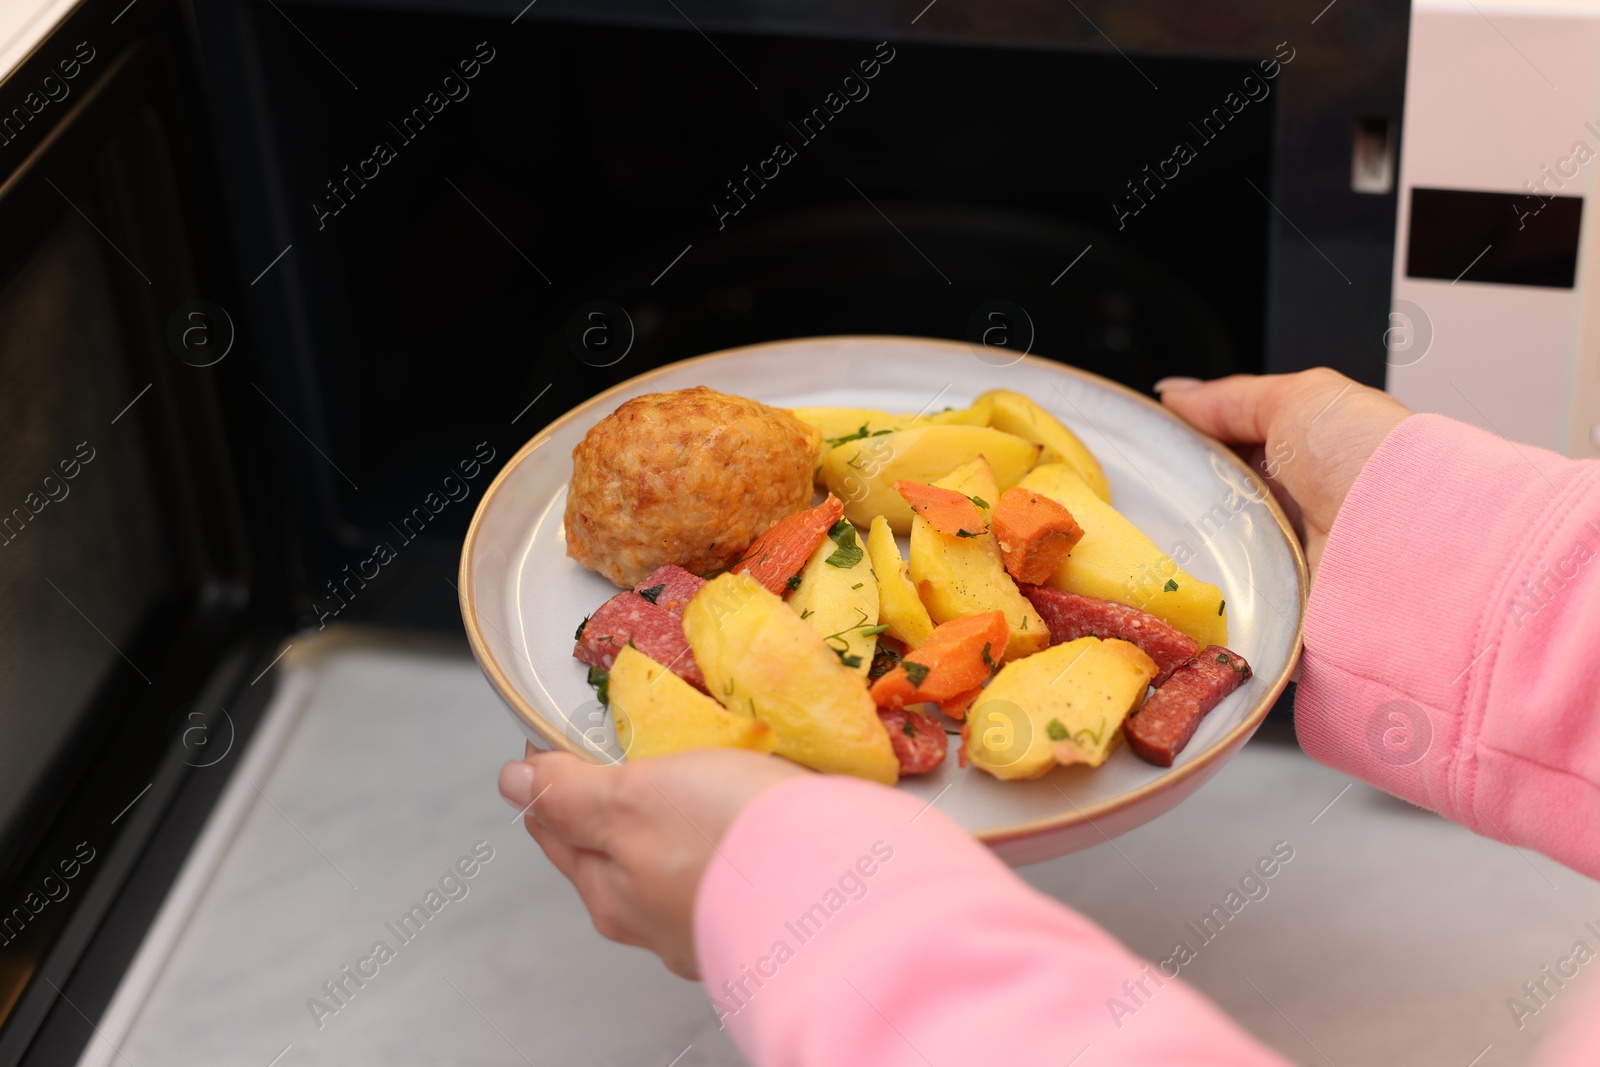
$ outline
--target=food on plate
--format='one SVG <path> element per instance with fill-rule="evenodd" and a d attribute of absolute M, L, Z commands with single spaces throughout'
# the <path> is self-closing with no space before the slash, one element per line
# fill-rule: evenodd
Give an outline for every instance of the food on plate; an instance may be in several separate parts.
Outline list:
<path fill-rule="evenodd" d="M 815 458 L 818 465 L 827 452 L 844 443 L 884 435 L 907 428 L 913 424 L 914 416 L 895 415 L 875 409 L 857 408 L 792 408 L 791 413 L 799 420 L 816 428 L 821 436 Z"/>
<path fill-rule="evenodd" d="M 1073 469 L 1063 464 L 1042 464 L 1029 472 L 1019 485 L 1064 505 L 1086 532 L 1060 567 L 1042 584 L 1135 607 L 1181 630 L 1202 645 L 1227 643 L 1226 605 L 1217 586 L 1193 578 L 1141 531 L 1095 493 Z"/>
<path fill-rule="evenodd" d="M 872 521 L 868 537 L 868 547 L 873 575 L 878 586 L 880 621 L 886 628 L 886 634 L 912 648 L 918 647 L 926 641 L 935 626 L 908 575 L 908 569 L 886 519 L 877 515 Z"/>
<path fill-rule="evenodd" d="M 978 686 L 938 702 L 938 709 L 947 716 L 958 721 L 963 720 L 971 706 L 984 691 L 982 686 Z"/>
<path fill-rule="evenodd" d="M 1004 612 L 1011 632 L 1003 654 L 995 656 L 996 662 L 1024 657 L 1048 646 L 1050 634 L 1044 622 L 1005 570 L 1001 553 L 992 531 L 973 536 L 948 536 L 937 532 L 924 519 L 914 517 L 910 537 L 909 575 L 932 619 L 937 623 L 998 610 Z M 986 502 L 998 499 L 999 492 L 987 458 L 981 455 L 937 480 L 934 484 Z"/>
<path fill-rule="evenodd" d="M 842 505 L 831 493 L 822 504 L 783 518 L 757 538 L 729 569 L 733 573 L 748 573 L 772 593 L 782 595 L 817 547 L 823 542 L 842 515 Z"/>
<path fill-rule="evenodd" d="M 622 587 L 631 588 L 658 566 L 671 562 L 697 574 L 729 566 L 772 524 L 811 502 L 814 461 L 821 440 L 818 431 L 784 410 L 702 387 L 634 397 L 593 427 L 575 449 L 564 523 L 568 555 Z"/>
<path fill-rule="evenodd" d="M 1083 637 L 1004 665 L 970 712 L 962 729 L 967 757 L 973 765 L 1003 780 L 1039 778 L 1055 766 L 1082 763 L 1094 767 L 1103 763 L 1120 737 L 1122 723 L 1143 697 L 1157 667 L 1146 653 L 1124 640 Z"/>
<path fill-rule="evenodd" d="M 619 651 L 609 673 L 609 700 L 619 743 L 629 760 L 705 747 L 730 747 L 772 752 L 772 730 L 766 722 L 726 710 L 712 698 L 694 688 L 636 648 L 628 646 Z"/>
<path fill-rule="evenodd" d="M 773 752 L 813 769 L 888 783 L 941 768 L 956 733 L 962 762 L 1001 780 L 1033 779 L 1060 765 L 1101 766 L 1125 735 L 1135 755 L 1169 767 L 1206 713 L 1250 676 L 1249 663 L 1226 648 L 1226 608 L 1220 590 L 1187 574 L 1110 504 L 1100 465 L 1072 432 L 1029 398 L 1001 389 L 984 394 L 970 407 L 905 416 L 870 408 L 801 408 L 788 412 L 702 388 L 637 397 L 594 428 L 576 450 L 566 521 L 569 554 L 627 588 L 603 603 L 578 629 L 574 653 L 612 714 L 629 759 L 715 745 Z"/>
<path fill-rule="evenodd" d="M 674 564 L 663 564 L 636 585 L 633 591 L 661 607 L 680 615 L 683 608 L 706 580 Z"/>
<path fill-rule="evenodd" d="M 1010 488 L 1001 494 L 993 512 L 994 529 L 1007 572 L 1019 583 L 1037 584 L 1046 580 L 1061 564 L 1083 536 L 1083 532 L 1067 509 L 1055 501 L 1019 486 Z"/>
<path fill-rule="evenodd" d="M 1123 639 L 1138 646 L 1156 663 L 1157 673 L 1152 684 L 1159 687 L 1198 652 L 1200 646 L 1194 639 L 1149 614 L 1122 604 L 1039 585 L 1021 585 L 1021 592 L 1036 608 L 1049 626 L 1052 643 L 1062 643 L 1086 636 Z"/>
<path fill-rule="evenodd" d="M 989 406 L 986 401 L 964 409 L 946 409 L 940 412 L 909 415 L 895 415 L 878 409 L 834 407 L 807 407 L 791 409 L 791 413 L 799 420 L 817 428 L 822 438 L 819 454 L 848 441 L 905 429 L 918 425 L 989 425 Z"/>
<path fill-rule="evenodd" d="M 684 609 L 683 627 L 712 695 L 728 709 L 762 719 L 772 727 L 775 753 L 822 772 L 849 774 L 892 785 L 897 780 L 899 763 L 860 673 L 844 665 L 835 651 L 784 601 L 748 575 L 725 573 L 709 581 Z"/>
<path fill-rule="evenodd" d="M 1251 668 L 1243 658 L 1225 648 L 1213 645 L 1205 648 L 1163 682 L 1128 721 L 1125 730 L 1129 746 L 1143 759 L 1158 766 L 1171 767 L 1174 758 L 1191 739 L 1203 717 L 1223 699 L 1251 677 Z"/>
<path fill-rule="evenodd" d="M 575 635 L 574 657 L 591 666 L 590 681 L 598 686 L 622 649 L 631 644 L 696 688 L 706 690 L 706 682 L 687 641 L 679 615 L 638 593 L 625 591 L 615 595 L 581 623 Z"/>
<path fill-rule="evenodd" d="M 866 550 L 858 543 L 857 532 L 847 521 L 840 519 L 822 540 L 793 582 L 793 591 L 788 598 L 789 608 L 808 624 L 838 656 L 842 664 L 864 677 L 872 667 L 878 635 L 887 629 L 879 623 L 880 610 L 878 588 Z"/>
<path fill-rule="evenodd" d="M 993 390 L 979 397 L 975 406 L 987 404 L 989 412 L 988 426 L 1021 437 L 1042 447 L 1038 463 L 1064 463 L 1073 468 L 1100 499 L 1110 502 L 1109 484 L 1099 463 L 1078 437 L 1047 411 L 1025 395 L 1005 390 Z"/>
<path fill-rule="evenodd" d="M 921 424 L 909 428 L 849 441 L 830 449 L 821 459 L 819 479 L 824 487 L 845 501 L 845 517 L 858 527 L 868 527 L 875 516 L 884 515 L 895 534 L 904 535 L 911 529 L 912 509 L 894 488 L 896 480 L 931 483 L 979 454 L 988 458 L 1000 490 L 1014 486 L 1036 462 L 1040 447 L 1019 437 L 984 426 Z"/>
<path fill-rule="evenodd" d="M 900 776 L 908 776 L 929 773 L 943 763 L 947 754 L 947 736 L 944 727 L 930 715 L 908 708 L 880 708 L 878 714 L 889 737 L 899 765 Z"/>
<path fill-rule="evenodd" d="M 979 510 L 980 503 L 985 509 L 991 506 L 980 498 L 969 497 L 954 490 L 900 479 L 893 486 L 911 508 L 915 515 L 925 521 L 938 533 L 949 536 L 975 537 L 987 531 L 988 523 L 984 512 Z"/>
<path fill-rule="evenodd" d="M 817 429 L 820 437 L 818 455 L 846 441 L 905 429 L 911 422 L 910 417 L 895 415 L 877 409 L 837 407 L 803 407 L 790 409 L 795 418 Z"/>
<path fill-rule="evenodd" d="M 924 644 L 906 654 L 898 665 L 872 683 L 871 697 L 879 707 L 901 707 L 912 703 L 948 701 L 978 689 L 993 676 L 999 665 L 998 653 L 1008 641 L 1010 632 L 1005 615 L 1000 610 L 956 619 L 937 626 Z"/>

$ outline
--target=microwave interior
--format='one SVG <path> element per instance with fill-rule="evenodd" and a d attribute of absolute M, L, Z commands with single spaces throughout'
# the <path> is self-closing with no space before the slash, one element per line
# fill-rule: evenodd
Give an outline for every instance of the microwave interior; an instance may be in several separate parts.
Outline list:
<path fill-rule="evenodd" d="M 562 411 L 641 371 L 693 355 L 772 339 L 825 334 L 918 335 L 983 342 L 986 308 L 1004 307 L 1011 345 L 1147 390 L 1162 375 L 1263 370 L 1269 203 L 1276 96 L 1249 104 L 1207 144 L 1166 101 L 1223 101 L 1257 68 L 1256 61 L 1140 58 L 1138 67 L 1162 89 L 1156 93 L 1123 58 L 1011 47 L 900 45 L 869 81 L 857 66 L 874 58 L 877 41 L 724 33 L 713 38 L 727 62 L 693 29 L 549 21 L 507 43 L 502 24 L 433 15 L 387 15 L 383 55 L 375 54 L 366 12 L 298 9 L 297 24 L 340 64 L 322 63 L 286 19 L 266 20 L 261 41 L 272 125 L 293 131 L 279 140 L 283 194 L 296 230 L 293 254 L 313 356 L 302 364 L 339 466 L 311 464 L 347 547 L 364 555 L 415 508 L 417 491 L 485 440 L 504 456 Z M 611 324 L 626 355 L 603 367 L 574 342 L 577 318 L 601 301 L 626 313 Z M 407 117 L 466 59 L 492 52 L 473 78 L 444 82 L 457 96 L 426 124 Z M 426 536 L 456 545 L 471 508 L 448 507 Z M 1182 139 L 1198 150 L 1172 181 L 1148 178 Z M 342 617 L 406 609 L 361 590 Z M 421 588 L 452 625 L 453 592 L 431 574 Z M 825 122 L 813 116 L 842 85 L 857 98 Z M 1131 181 L 1148 206 L 1119 223 L 1111 192 L 1126 211 L 1135 205 Z M 326 582 L 312 581 L 319 609 L 334 607 Z M 787 165 L 772 161 L 779 143 L 793 150 Z"/>

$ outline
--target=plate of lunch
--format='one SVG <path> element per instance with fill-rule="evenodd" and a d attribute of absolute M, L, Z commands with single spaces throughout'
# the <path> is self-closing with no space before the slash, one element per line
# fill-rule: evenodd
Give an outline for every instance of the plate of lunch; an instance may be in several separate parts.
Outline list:
<path fill-rule="evenodd" d="M 458 590 L 470 646 L 488 678 L 532 743 L 605 764 L 718 745 L 774 753 L 814 770 L 891 784 L 939 807 L 1013 865 L 1041 861 L 1107 840 L 1164 812 L 1192 793 L 1252 736 L 1297 665 L 1308 576 L 1297 538 L 1258 471 L 1145 396 L 1077 368 L 1030 356 L 1001 364 L 992 348 L 909 337 L 824 337 L 753 345 L 673 363 L 621 383 L 553 421 L 511 458 L 483 495 L 464 541 Z"/>

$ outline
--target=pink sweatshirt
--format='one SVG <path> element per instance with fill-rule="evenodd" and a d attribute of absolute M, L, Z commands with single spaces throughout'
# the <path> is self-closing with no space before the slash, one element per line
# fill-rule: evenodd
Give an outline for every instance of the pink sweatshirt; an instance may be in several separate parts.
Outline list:
<path fill-rule="evenodd" d="M 1600 702 L 1600 463 L 1570 461 L 1430 414 L 1407 418 L 1382 444 L 1352 489 L 1332 532 L 1310 600 L 1295 719 L 1308 754 L 1489 836 L 1539 851 L 1593 877 L 1600 874 Z M 700 887 L 695 914 L 699 961 L 713 1009 L 751 1060 L 761 1067 L 830 1067 L 999 1063 L 1064 1065 L 1094 1043 L 1096 1064 L 1248 1067 L 1283 1062 L 1178 979 L 1167 979 L 1085 918 L 1027 886 L 949 819 L 901 793 L 853 780 L 816 776 L 785 783 L 760 796 L 732 825 Z M 1132 981 L 1152 1006 L 1117 1031 L 1104 1008 L 1108 992 Z M 1553 1064 L 1595 1063 L 1600 1033 L 1586 1027 L 1547 1050 Z"/>

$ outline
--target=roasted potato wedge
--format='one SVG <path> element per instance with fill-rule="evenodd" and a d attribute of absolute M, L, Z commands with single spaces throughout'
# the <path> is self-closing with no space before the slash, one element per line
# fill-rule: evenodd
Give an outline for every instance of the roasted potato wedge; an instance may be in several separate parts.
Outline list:
<path fill-rule="evenodd" d="M 1149 613 L 1189 635 L 1203 646 L 1227 646 L 1227 623 L 1225 603 L 1219 587 L 1188 576 L 1175 561 L 1096 493 L 1072 468 L 1064 464 L 1040 464 L 1021 481 L 1021 486 L 1065 505 L 1085 534 L 1045 584 L 1076 593 L 1121 603 Z"/>
<path fill-rule="evenodd" d="M 986 426 L 990 425 L 991 410 L 989 402 L 981 398 L 969 408 L 954 408 L 919 416 L 905 416 L 905 425 L 909 427 L 923 421 L 933 424 Z"/>
<path fill-rule="evenodd" d="M 867 545 L 878 588 L 879 622 L 888 627 L 886 633 L 913 648 L 920 646 L 932 631 L 934 624 L 907 572 L 907 566 L 902 557 L 898 545 L 886 519 L 880 515 L 872 520 Z"/>
<path fill-rule="evenodd" d="M 770 724 L 747 715 L 731 712 L 631 645 L 620 650 L 608 675 L 609 700 L 619 743 L 630 760 L 707 747 L 731 747 L 771 752 L 774 744 Z"/>
<path fill-rule="evenodd" d="M 844 524 L 849 533 L 840 537 L 826 536 L 798 575 L 798 582 L 786 601 L 837 654 L 842 663 L 864 677 L 870 669 L 876 647 L 876 636 L 880 611 L 878 585 L 872 574 L 872 563 L 854 528 Z"/>
<path fill-rule="evenodd" d="M 976 767 L 1002 780 L 1033 779 L 1060 765 L 1080 763 L 1099 767 L 1121 739 L 1121 724 L 1142 700 L 1157 669 L 1151 658 L 1136 646 L 1121 640 L 1084 637 L 1004 665 L 970 710 L 963 730 L 968 760 Z"/>
<path fill-rule="evenodd" d="M 990 413 L 989 426 L 1039 444 L 1042 448 L 1038 463 L 1064 463 L 1073 468 L 1101 500 L 1109 502 L 1111 498 L 1109 484 L 1099 462 L 1076 435 L 1040 405 L 1027 396 L 1007 390 L 994 390 L 980 396 L 978 404 L 988 403 Z"/>
<path fill-rule="evenodd" d="M 713 696 L 730 710 L 753 715 L 772 726 L 775 753 L 822 772 L 852 775 L 891 785 L 898 779 L 898 761 L 860 674 L 842 664 L 839 657 L 791 607 L 747 575 L 726 573 L 707 582 L 686 606 L 683 617 L 684 631 Z"/>
<path fill-rule="evenodd" d="M 850 441 L 828 451 L 823 457 L 819 480 L 845 503 L 845 517 L 859 527 L 869 527 L 874 516 L 883 515 L 894 533 L 904 535 L 911 531 L 912 509 L 894 488 L 896 479 L 930 483 L 979 455 L 987 457 L 1001 491 L 1017 483 L 1035 464 L 1041 447 L 1019 437 L 987 427 L 960 425 L 920 425 L 902 431 Z"/>
<path fill-rule="evenodd" d="M 914 517 L 911 528 L 909 574 L 930 617 L 937 623 L 995 610 L 1004 611 L 1011 634 L 1003 659 L 1021 658 L 1048 646 L 1050 634 L 1045 623 L 1005 570 L 1002 555 L 992 531 L 969 537 L 940 535 L 921 517 Z M 986 520 L 999 491 L 988 461 L 982 455 L 931 484 L 955 490 L 975 499 Z"/>

